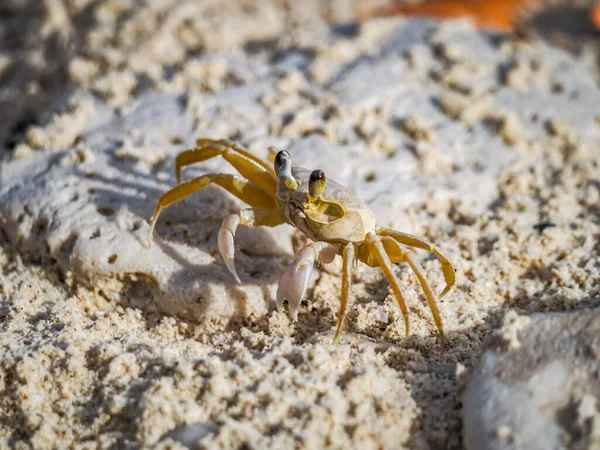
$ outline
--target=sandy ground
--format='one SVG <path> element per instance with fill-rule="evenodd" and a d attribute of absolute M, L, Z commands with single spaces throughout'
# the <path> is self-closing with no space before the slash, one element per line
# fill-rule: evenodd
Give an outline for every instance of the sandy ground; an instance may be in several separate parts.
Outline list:
<path fill-rule="evenodd" d="M 495 179 L 496 194 L 483 214 L 456 200 L 418 202 L 403 209 L 411 224 L 411 232 L 439 244 L 457 268 L 458 285 L 440 305 L 448 342 L 446 352 L 440 356 L 434 329 L 416 281 L 405 266 L 396 271 L 406 289 L 413 322 L 412 335 L 405 341 L 403 323 L 380 272 L 361 268 L 353 278 L 353 302 L 343 346 L 330 346 L 327 334 L 335 322 L 340 279 L 339 264 L 321 270 L 295 325 L 271 306 L 268 313 L 239 317 L 224 324 L 206 324 L 134 304 L 131 288 L 117 300 L 79 281 L 52 259 L 23 246 L 2 223 L 0 265 L 0 445 L 17 448 L 194 448 L 198 441 L 201 448 L 461 448 L 461 381 L 480 358 L 483 342 L 493 334 L 510 310 L 523 314 L 567 310 L 596 305 L 600 289 L 600 171 L 596 139 L 576 124 L 557 121 L 545 124 L 545 139 L 534 141 L 503 123 L 495 132 L 517 156 Z M 233 2 L 221 12 L 210 2 L 172 2 L 164 0 L 135 9 L 126 1 L 13 2 L 14 22 L 2 32 L 20 36 L 14 30 L 24 23 L 38 23 L 40 37 L 27 36 L 4 54 L 3 75 L 12 118 L 5 120 L 3 160 L 25 160 L 49 150 L 74 146 L 86 125 L 85 104 L 48 123 L 32 113 L 49 105 L 69 86 L 94 93 L 112 107 L 125 106 L 146 88 L 162 92 L 214 92 L 249 81 L 230 78 L 226 67 L 219 71 L 219 64 L 195 65 L 193 57 L 205 53 L 244 52 L 262 62 L 290 49 L 315 48 L 314 39 L 326 31 L 329 23 L 346 21 L 362 3 L 333 2 L 329 5 L 298 8 L 286 3 Z M 329 57 L 338 65 L 357 56 L 389 22 L 367 28 L 374 34 L 362 41 L 340 44 L 311 68 L 313 80 L 327 80 L 330 75 Z M 438 262 L 424 257 L 423 264 L 438 293 L 442 283 Z M 429 174 L 439 168 L 429 155 L 417 153 L 417 170 Z M 511 82 L 518 88 L 530 74 L 515 69 Z M 263 263 L 270 269 L 283 267 L 283 259 Z M 14 103 L 26 91 L 28 100 Z M 32 79 L 20 75 L 27 68 Z M 454 103 L 445 108 L 451 117 Z"/>

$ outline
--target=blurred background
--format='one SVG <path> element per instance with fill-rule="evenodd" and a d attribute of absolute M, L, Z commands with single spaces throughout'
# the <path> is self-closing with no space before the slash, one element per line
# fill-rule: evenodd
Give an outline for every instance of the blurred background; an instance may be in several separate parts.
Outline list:
<path fill-rule="evenodd" d="M 112 104 L 119 105 L 149 88 L 157 90 L 211 90 L 210 84 L 177 84 L 177 73 L 188 70 L 191 58 L 216 52 L 249 52 L 259 58 L 292 48 L 302 52 L 313 52 L 304 37 L 324 28 L 337 27 L 340 32 L 350 32 L 363 21 L 405 16 L 443 20 L 463 18 L 492 33 L 513 33 L 517 39 L 543 39 L 572 53 L 598 75 L 600 8 L 594 1 L 538 0 L 427 0 L 423 1 L 357 0 L 306 0 L 299 2 L 288 0 L 228 0 L 3 0 L 0 4 L 0 146 L 3 158 L 7 157 L 32 126 L 44 119 L 40 114 L 59 97 L 78 88 L 85 88 Z M 225 76 L 222 83 L 236 83 Z"/>

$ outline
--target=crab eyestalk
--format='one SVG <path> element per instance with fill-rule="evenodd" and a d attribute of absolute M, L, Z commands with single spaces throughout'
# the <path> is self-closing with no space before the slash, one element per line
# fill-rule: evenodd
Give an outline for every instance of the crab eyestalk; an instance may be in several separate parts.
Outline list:
<path fill-rule="evenodd" d="M 300 183 L 293 177 L 291 169 L 292 169 L 292 159 L 290 154 L 286 150 L 282 150 L 277 153 L 274 162 L 274 167 L 276 174 L 280 181 L 280 185 L 282 182 L 288 190 L 294 191 L 299 187 Z"/>
<path fill-rule="evenodd" d="M 324 190 L 326 185 L 326 177 L 323 171 L 318 169 L 313 171 L 310 175 L 309 180 L 309 194 L 311 201 L 315 201 L 320 199 L 320 197 Z"/>

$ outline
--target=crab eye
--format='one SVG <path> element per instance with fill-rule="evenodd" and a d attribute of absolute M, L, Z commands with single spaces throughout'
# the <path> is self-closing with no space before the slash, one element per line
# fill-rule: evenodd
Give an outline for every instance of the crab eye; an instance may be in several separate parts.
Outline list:
<path fill-rule="evenodd" d="M 274 168 L 276 173 L 279 178 L 284 178 L 291 174 L 291 156 L 286 150 L 282 150 L 277 153 L 274 162 Z"/>
<path fill-rule="evenodd" d="M 319 198 L 323 192 L 325 188 L 326 184 L 326 176 L 322 170 L 315 170 L 310 174 L 309 181 L 309 195 L 313 198 Z"/>
<path fill-rule="evenodd" d="M 274 163 L 274 167 L 276 174 L 280 181 L 280 185 L 285 186 L 286 189 L 294 191 L 299 187 L 300 183 L 296 180 L 292 174 L 292 159 L 290 155 L 287 151 L 283 150 L 278 152 L 275 158 Z"/>

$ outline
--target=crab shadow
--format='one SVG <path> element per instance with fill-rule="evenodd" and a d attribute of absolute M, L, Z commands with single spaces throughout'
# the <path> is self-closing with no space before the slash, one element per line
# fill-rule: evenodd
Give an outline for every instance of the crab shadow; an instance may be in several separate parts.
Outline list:
<path fill-rule="evenodd" d="M 172 273 L 161 289 L 148 277 L 143 274 L 130 274 L 138 280 L 130 284 L 122 297 L 124 304 L 130 305 L 128 296 L 147 297 L 148 311 L 156 307 L 156 297 L 171 292 L 185 290 L 186 283 L 201 283 L 205 280 L 224 289 L 224 294 L 235 300 L 236 308 L 224 329 L 237 330 L 246 322 L 250 312 L 246 294 L 227 269 L 220 256 L 217 244 L 218 231 L 225 217 L 239 210 L 241 205 L 232 202 L 234 197 L 217 186 L 210 186 L 163 210 L 156 225 L 153 242 L 169 258 L 181 268 Z M 175 173 L 169 163 L 162 162 L 153 166 L 149 172 L 139 170 L 136 162 L 110 156 L 108 160 L 109 170 L 113 172 L 113 176 L 81 170 L 76 172 L 82 183 L 89 183 L 88 197 L 106 221 L 118 226 L 119 211 L 126 211 L 137 218 L 130 235 L 146 247 L 147 243 L 139 231 L 148 229 L 146 224 L 153 213 L 158 200 L 169 188 L 175 185 L 175 177 L 171 176 L 162 187 L 156 182 L 160 171 Z M 242 279 L 242 284 L 260 286 L 267 312 L 273 310 L 275 305 L 268 286 L 277 282 L 281 272 L 292 256 L 270 231 L 262 227 L 251 229 L 240 227 L 236 236 L 236 267 Z M 199 295 L 193 306 L 195 321 L 202 325 L 202 318 L 207 310 L 219 307 L 212 303 L 220 301 L 210 292 L 211 286 L 201 286 Z M 214 262 L 208 263 L 193 262 L 181 252 L 182 245 L 196 248 L 214 257 Z M 161 309 L 162 313 L 178 316 L 184 320 L 190 320 L 185 311 L 165 311 Z M 192 168 L 186 171 L 186 179 L 192 178 L 197 171 Z M 252 252 L 258 247 L 262 250 L 258 256 Z M 144 303 L 143 299 L 134 306 Z"/>

